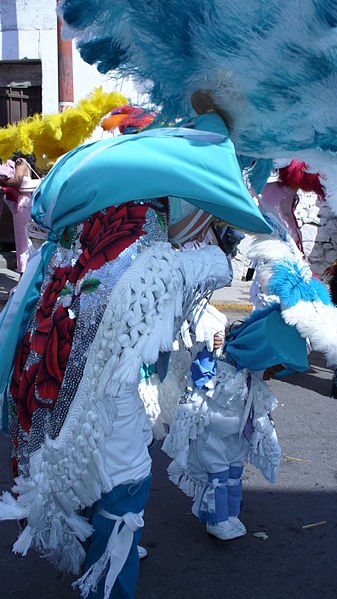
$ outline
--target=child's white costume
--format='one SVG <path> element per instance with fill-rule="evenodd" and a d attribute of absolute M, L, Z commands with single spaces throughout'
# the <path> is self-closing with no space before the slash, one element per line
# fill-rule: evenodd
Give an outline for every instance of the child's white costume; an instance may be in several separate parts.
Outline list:
<path fill-rule="evenodd" d="M 275 482 L 280 456 L 280 450 L 270 413 L 277 404 L 260 372 L 275 366 L 282 366 L 284 371 L 304 371 L 308 366 L 305 338 L 309 338 L 313 348 L 325 353 L 330 363 L 336 359 L 336 343 L 337 313 L 323 284 L 313 278 L 309 268 L 289 245 L 279 240 L 262 238 L 256 241 L 251 254 L 261 261 L 261 277 L 264 293 L 275 295 L 279 301 L 266 310 L 254 312 L 248 320 L 232 331 L 226 343 L 224 356 L 215 369 L 215 358 L 206 349 L 199 353 L 191 368 L 191 383 L 178 404 L 174 421 L 162 448 L 173 460 L 168 469 L 170 479 L 188 495 L 194 498 L 193 513 L 206 523 L 208 531 L 224 541 L 245 534 L 245 528 L 238 518 L 241 500 L 241 477 L 246 460 L 258 467 L 270 482 Z M 330 323 L 324 333 L 319 330 L 322 321 Z"/>
<path fill-rule="evenodd" d="M 296 370 L 305 370 L 307 366 L 305 342 L 295 330 L 283 323 L 278 307 L 270 311 L 261 312 L 250 319 L 232 334 L 226 346 L 227 355 L 216 363 L 212 354 L 205 349 L 198 354 L 192 365 L 191 371 L 192 387 L 188 388 L 179 403 L 175 420 L 162 448 L 174 459 L 169 468 L 169 478 L 194 499 L 192 511 L 207 526 L 207 530 L 222 539 L 231 539 L 246 533 L 245 527 L 238 519 L 241 503 L 241 478 L 245 461 L 249 461 L 261 470 L 267 481 L 275 482 L 281 453 L 273 423 L 270 415 L 277 403 L 260 373 L 256 372 L 256 358 L 261 362 L 261 371 L 277 363 L 286 363 Z M 287 356 L 286 343 L 290 343 L 292 347 Z M 277 348 L 277 340 L 281 337 L 281 347 Z"/>

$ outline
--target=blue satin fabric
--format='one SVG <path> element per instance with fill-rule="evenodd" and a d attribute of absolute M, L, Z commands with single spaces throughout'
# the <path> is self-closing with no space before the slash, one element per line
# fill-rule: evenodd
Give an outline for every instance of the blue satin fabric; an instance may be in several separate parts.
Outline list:
<path fill-rule="evenodd" d="M 286 324 L 281 315 L 279 305 L 275 304 L 271 308 L 256 312 L 239 327 L 234 329 L 225 346 L 225 350 L 231 359 L 235 361 L 237 368 L 247 368 L 253 371 L 261 371 L 276 365 L 283 364 L 291 371 L 304 371 L 308 369 L 308 365 L 306 341 L 300 335 L 295 328 Z"/>
<path fill-rule="evenodd" d="M 267 233 L 271 231 L 243 182 L 241 171 L 226 126 L 218 115 L 213 113 L 204 115 L 195 120 L 195 129 L 153 129 L 137 135 L 128 135 L 96 142 L 77 148 L 60 159 L 42 182 L 36 193 L 32 214 L 35 221 L 52 230 L 64 229 L 68 225 L 84 220 L 97 210 L 128 201 L 168 196 L 186 199 L 194 205 L 238 227 L 256 232 Z"/>
<path fill-rule="evenodd" d="M 0 323 L 0 393 L 4 391 L 6 385 L 10 378 L 12 367 L 18 348 L 22 340 L 30 318 L 39 297 L 41 287 L 47 268 L 56 246 L 55 242 L 49 241 L 44 244 L 40 251 L 40 259 L 36 256 L 36 261 L 29 264 L 25 272 L 15 293 L 6 307 L 6 311 Z"/>
<path fill-rule="evenodd" d="M 254 371 L 261 371 L 276 365 L 283 364 L 287 368 L 279 374 L 285 376 L 295 371 L 305 371 L 309 367 L 307 355 L 306 341 L 300 335 L 295 328 L 288 325 L 284 322 L 280 314 L 279 305 L 276 304 L 270 308 L 262 311 L 257 311 L 239 327 L 234 329 L 225 346 L 226 360 L 239 370 L 245 368 Z M 207 384 L 216 373 L 216 359 L 213 353 L 209 352 L 205 347 L 196 357 L 192 364 L 190 373 L 195 386 L 200 389 Z"/>
<path fill-rule="evenodd" d="M 0 327 L 0 393 L 6 385 L 17 351 L 38 298 L 45 272 L 55 248 L 55 244 L 65 227 L 83 221 L 99 210 L 129 201 L 168 196 L 183 197 L 195 205 L 237 226 L 258 232 L 267 232 L 271 231 L 244 184 L 233 146 L 226 127 L 219 115 L 211 113 L 196 118 L 194 130 L 176 128 L 151 130 L 137 135 L 127 135 L 88 144 L 77 148 L 60 158 L 36 190 L 33 200 L 32 216 L 37 223 L 49 230 L 49 240 L 42 248 L 39 255 L 31 260 L 14 296 L 2 319 Z"/>

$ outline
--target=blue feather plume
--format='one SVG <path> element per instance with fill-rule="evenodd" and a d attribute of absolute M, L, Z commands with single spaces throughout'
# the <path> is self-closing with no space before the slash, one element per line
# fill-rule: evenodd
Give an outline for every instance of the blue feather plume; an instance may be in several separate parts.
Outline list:
<path fill-rule="evenodd" d="M 318 301 L 326 305 L 332 305 L 331 299 L 327 288 L 323 283 L 316 279 L 304 276 L 304 271 L 296 263 L 288 261 L 281 262 L 272 264 L 273 274 L 269 282 L 269 290 L 271 294 L 279 297 L 281 302 L 286 309 L 294 306 L 301 300 L 307 302 Z"/>
<path fill-rule="evenodd" d="M 211 89 L 221 106 L 234 114 L 233 138 L 239 153 L 256 156 L 274 157 L 285 151 L 298 152 L 306 149 L 319 148 L 325 152 L 337 152 L 337 35 L 337 2 L 333 0 L 282 0 L 247 0 L 241 3 L 228 0 L 113 0 L 64 0 L 62 5 L 63 17 L 76 36 L 83 58 L 91 63 L 97 63 L 99 70 L 105 72 L 118 68 L 121 75 L 132 75 L 141 79 L 152 81 L 151 96 L 153 103 L 162 106 L 163 118 L 186 117 L 191 111 L 189 99 L 196 89 Z"/>

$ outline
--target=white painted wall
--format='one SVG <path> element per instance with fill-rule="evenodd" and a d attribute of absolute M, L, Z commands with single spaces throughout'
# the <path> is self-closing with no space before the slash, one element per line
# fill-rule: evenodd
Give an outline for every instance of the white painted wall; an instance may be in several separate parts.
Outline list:
<path fill-rule="evenodd" d="M 44 113 L 58 112 L 58 76 L 57 35 L 56 0 L 0 0 L 0 60 L 20 60 L 24 58 L 41 60 L 42 66 L 42 104 Z M 96 67 L 86 64 L 81 58 L 78 51 L 74 47 L 73 56 L 74 102 L 76 103 L 90 93 L 95 87 L 102 86 L 104 91 L 122 90 L 129 100 L 135 103 L 141 99 L 135 90 L 131 81 L 120 82 L 113 78 L 102 75 L 97 71 Z"/>
<path fill-rule="evenodd" d="M 43 112 L 54 112 L 58 110 L 57 64 L 57 24 L 55 8 L 55 2 L 51 0 L 1 0 L 0 9 L 0 60 L 38 59 L 42 62 L 42 92 Z"/>

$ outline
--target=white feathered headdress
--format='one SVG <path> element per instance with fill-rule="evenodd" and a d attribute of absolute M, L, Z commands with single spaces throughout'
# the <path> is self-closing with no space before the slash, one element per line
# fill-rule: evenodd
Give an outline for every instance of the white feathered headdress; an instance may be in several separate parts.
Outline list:
<path fill-rule="evenodd" d="M 309 266 L 296 246 L 272 237 L 262 235 L 254 239 L 248 253 L 249 259 L 259 261 L 259 281 L 262 291 L 267 295 L 273 295 L 279 298 L 282 316 L 287 324 L 296 327 L 301 336 L 310 340 L 312 348 L 325 354 L 328 364 L 335 364 L 337 360 L 337 309 L 332 302 L 327 286 L 322 282 L 314 277 Z"/>

